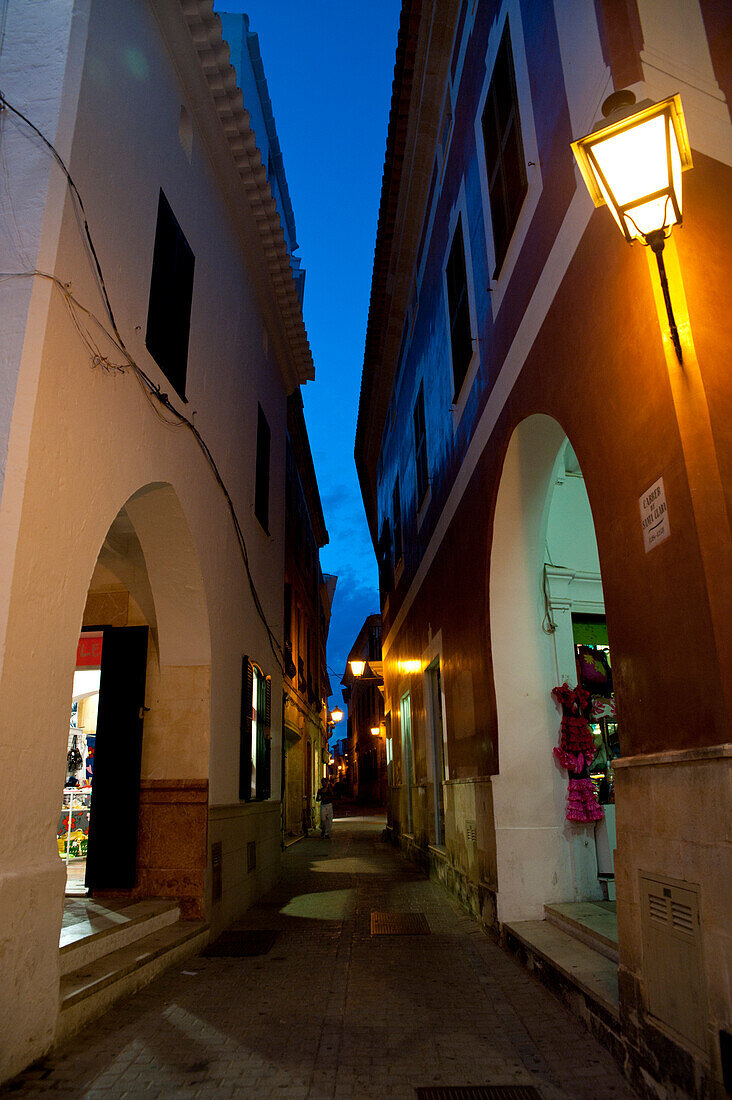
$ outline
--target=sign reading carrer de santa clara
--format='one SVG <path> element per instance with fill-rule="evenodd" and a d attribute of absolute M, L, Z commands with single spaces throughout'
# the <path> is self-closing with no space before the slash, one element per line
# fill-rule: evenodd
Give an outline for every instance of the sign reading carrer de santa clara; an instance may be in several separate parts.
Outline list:
<path fill-rule="evenodd" d="M 670 528 L 663 480 L 662 476 L 647 490 L 643 493 L 639 500 L 645 551 L 646 553 L 670 536 Z"/>

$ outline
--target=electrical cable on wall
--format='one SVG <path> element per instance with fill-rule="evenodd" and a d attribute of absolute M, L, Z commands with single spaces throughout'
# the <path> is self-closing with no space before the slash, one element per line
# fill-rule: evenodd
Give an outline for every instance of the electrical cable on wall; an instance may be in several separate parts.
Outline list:
<path fill-rule="evenodd" d="M 545 562 L 543 567 L 542 584 L 544 607 L 544 616 L 542 622 L 542 629 L 545 634 L 552 635 L 557 629 L 557 623 L 553 620 L 551 604 L 547 584 L 547 567 Z"/>
<path fill-rule="evenodd" d="M 224 496 L 233 522 L 254 605 L 267 633 L 269 643 L 278 666 L 284 675 L 284 655 L 281 645 L 270 627 L 252 575 L 245 538 L 231 497 L 210 449 L 193 422 L 175 408 L 168 396 L 137 363 L 127 348 L 117 326 L 99 258 L 93 241 L 81 195 L 62 157 L 39 129 L 0 92 L 0 110 L 9 109 L 28 126 L 43 141 L 64 173 L 73 197 L 77 202 L 82 221 L 82 228 L 98 285 L 111 326 L 112 333 L 95 313 L 78 301 L 67 286 L 55 275 L 38 270 L 0 273 L 0 279 L 31 278 L 39 277 L 51 281 L 61 292 L 73 323 L 90 355 L 92 364 L 110 372 L 126 373 L 128 369 L 132 370 L 157 418 L 169 428 L 186 427 L 190 431 L 207 461 Z M 125 359 L 125 364 L 115 364 L 102 352 L 92 334 L 82 321 L 79 314 L 89 319 L 117 349 Z M 174 416 L 173 421 L 162 415 L 161 406 Z"/>

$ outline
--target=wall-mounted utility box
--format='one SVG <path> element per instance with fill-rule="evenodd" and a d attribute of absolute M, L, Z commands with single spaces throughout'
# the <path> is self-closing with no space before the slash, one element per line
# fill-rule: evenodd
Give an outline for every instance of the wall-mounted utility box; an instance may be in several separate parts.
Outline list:
<path fill-rule="evenodd" d="M 647 1009 L 649 1013 L 678 1036 L 705 1054 L 708 1050 L 706 981 L 704 975 L 701 930 L 700 890 L 697 885 L 640 872 L 641 917 Z"/>

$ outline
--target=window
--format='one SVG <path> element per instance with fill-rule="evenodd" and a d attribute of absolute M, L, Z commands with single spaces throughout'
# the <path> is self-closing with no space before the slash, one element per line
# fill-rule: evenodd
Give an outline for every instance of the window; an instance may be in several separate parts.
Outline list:
<path fill-rule="evenodd" d="M 402 523 L 400 494 L 399 477 L 397 476 L 394 486 L 392 497 L 393 525 L 393 539 L 394 561 L 395 565 L 399 562 L 402 557 L 403 552 L 402 537 Z"/>
<path fill-rule="evenodd" d="M 391 534 L 388 520 L 384 520 L 377 548 L 377 561 L 378 565 L 380 589 L 382 593 L 386 593 L 390 591 L 392 587 L 391 550 Z"/>
<path fill-rule="evenodd" d="M 460 392 L 472 358 L 472 339 L 464 244 L 461 215 L 458 219 L 446 268 L 446 276 L 454 389 L 453 402 Z"/>
<path fill-rule="evenodd" d="M 162 190 L 160 189 L 150 289 L 146 337 L 146 347 L 181 398 L 185 400 L 186 377 L 195 258 Z"/>
<path fill-rule="evenodd" d="M 240 755 L 239 798 L 246 801 L 270 798 L 271 756 L 271 678 L 263 676 L 262 671 L 245 656 L 242 661 L 242 692 L 240 734 Z"/>
<path fill-rule="evenodd" d="M 424 402 L 423 383 L 420 383 L 418 394 L 413 413 L 415 450 L 417 481 L 417 508 L 421 507 L 427 491 L 429 482 L 428 475 Z"/>
<path fill-rule="evenodd" d="M 268 534 L 269 506 L 270 451 L 271 432 L 261 406 L 258 406 L 257 444 L 256 457 L 255 503 L 254 507 L 255 515 L 264 529 Z"/>
<path fill-rule="evenodd" d="M 528 188 L 509 28 L 507 23 L 498 51 L 489 87 L 482 119 L 496 267 L 493 278 L 496 278 L 502 264 Z"/>

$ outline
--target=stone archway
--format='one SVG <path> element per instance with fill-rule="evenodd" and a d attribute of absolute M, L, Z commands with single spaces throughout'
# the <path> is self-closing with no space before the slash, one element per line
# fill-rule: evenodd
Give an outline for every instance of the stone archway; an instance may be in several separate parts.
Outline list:
<path fill-rule="evenodd" d="M 550 694 L 553 687 L 565 681 L 576 684 L 571 611 L 605 613 L 592 513 L 580 469 L 563 428 L 550 416 L 537 413 L 518 424 L 508 445 L 496 502 L 490 563 L 490 632 L 497 707 L 499 773 L 492 780 L 498 875 L 498 914 L 500 922 L 542 919 L 544 903 L 600 899 L 604 895 L 598 877 L 594 825 L 576 825 L 565 820 L 567 776 L 552 760 L 552 747 L 557 744 L 560 716 Z"/>
<path fill-rule="evenodd" d="M 124 886 L 131 897 L 170 896 L 180 900 L 183 916 L 204 916 L 208 797 L 211 651 L 207 608 L 201 571 L 190 529 L 173 486 L 154 482 L 133 493 L 114 519 L 100 551 L 87 595 L 83 624 L 85 628 L 149 629 L 144 691 L 144 715 L 138 792 L 127 792 L 130 799 L 139 798 L 134 884 Z M 109 882 L 110 888 L 94 890 L 97 896 L 122 892 L 113 877 L 103 875 L 89 884 Z"/>

